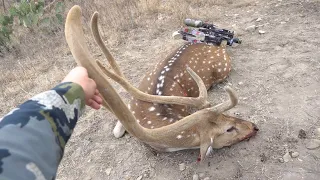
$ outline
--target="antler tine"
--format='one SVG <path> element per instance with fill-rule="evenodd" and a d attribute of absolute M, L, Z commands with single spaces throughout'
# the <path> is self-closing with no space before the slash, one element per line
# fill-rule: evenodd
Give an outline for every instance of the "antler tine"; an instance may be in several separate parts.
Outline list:
<path fill-rule="evenodd" d="M 235 89 L 234 91 L 231 87 L 227 86 L 224 88 L 226 92 L 227 92 L 229 96 L 229 100 L 227 101 L 210 108 L 209 109 L 209 110 L 217 113 L 218 114 L 226 111 L 231 109 L 232 108 L 237 105 L 238 101 L 238 98 L 236 94 Z"/>
<path fill-rule="evenodd" d="M 106 47 L 104 43 L 103 42 L 98 29 L 98 12 L 94 12 L 91 19 L 91 27 L 92 35 L 93 35 L 96 42 L 104 54 L 106 58 L 111 66 L 111 67 L 115 72 L 117 74 L 122 77 L 124 77 L 124 76 L 120 69 L 118 65 L 109 51 Z"/>
<path fill-rule="evenodd" d="M 188 68 L 187 69 L 190 74 L 194 79 L 198 85 L 199 89 L 199 96 L 197 97 L 177 97 L 165 96 L 151 95 L 143 92 L 131 85 L 127 80 L 112 72 L 107 69 L 102 65 L 100 61 L 97 61 L 98 66 L 101 68 L 106 75 L 118 83 L 133 96 L 137 99 L 144 101 L 157 103 L 170 104 L 176 104 L 197 107 L 200 109 L 211 106 L 210 105 L 210 104 L 207 100 L 207 93 L 206 88 L 202 80 L 192 69 Z"/>

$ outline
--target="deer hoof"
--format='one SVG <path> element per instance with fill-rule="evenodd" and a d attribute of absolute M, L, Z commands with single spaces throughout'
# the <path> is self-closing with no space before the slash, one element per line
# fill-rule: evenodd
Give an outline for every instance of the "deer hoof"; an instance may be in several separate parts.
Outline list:
<path fill-rule="evenodd" d="M 113 133 L 116 138 L 121 138 L 125 133 L 125 129 L 121 123 L 122 122 L 118 121 L 114 129 L 113 128 Z"/>

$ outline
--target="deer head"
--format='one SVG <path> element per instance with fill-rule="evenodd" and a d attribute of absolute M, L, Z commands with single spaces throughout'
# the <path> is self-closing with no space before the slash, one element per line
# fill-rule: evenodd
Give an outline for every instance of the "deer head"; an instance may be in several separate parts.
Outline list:
<path fill-rule="evenodd" d="M 200 153 L 203 161 L 206 154 L 212 151 L 213 148 L 220 148 L 231 145 L 255 135 L 258 130 L 253 123 L 233 117 L 222 114 L 224 112 L 234 107 L 237 103 L 237 98 L 233 89 L 226 87 L 225 89 L 229 96 L 229 100 L 215 106 L 211 106 L 207 99 L 207 89 L 213 84 L 223 80 L 228 74 L 230 70 L 230 59 L 225 50 L 225 45 L 219 46 L 211 46 L 204 44 L 186 44 L 175 51 L 164 60 L 158 63 L 152 71 L 145 76 L 139 88 L 133 87 L 123 75 L 114 59 L 103 43 L 97 28 L 98 13 L 94 13 L 91 20 L 91 27 L 93 35 L 97 43 L 111 65 L 110 69 L 105 68 L 99 61 L 94 61 L 86 45 L 81 23 L 81 10 L 79 6 L 74 6 L 69 12 L 66 20 L 65 29 L 65 33 L 66 39 L 73 56 L 78 64 L 86 68 L 90 77 L 94 79 L 104 100 L 104 106 L 119 119 L 118 128 L 121 130 L 122 126 L 132 135 L 156 149 L 164 151 L 174 151 L 183 149 L 200 148 Z M 119 95 L 108 81 L 108 77 L 118 83 L 132 95 L 133 99 L 128 106 L 123 102 Z M 200 109 L 192 114 L 188 112 L 187 107 L 191 107 Z"/>

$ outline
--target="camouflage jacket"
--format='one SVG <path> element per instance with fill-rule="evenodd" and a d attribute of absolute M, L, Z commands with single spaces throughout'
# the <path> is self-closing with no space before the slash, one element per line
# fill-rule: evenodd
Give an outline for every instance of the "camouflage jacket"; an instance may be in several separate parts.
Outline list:
<path fill-rule="evenodd" d="M 48 180 L 55 179 L 58 166 L 63 156 L 65 146 L 70 137 L 77 122 L 85 106 L 84 92 L 81 86 L 74 83 L 63 83 L 50 90 L 42 93 L 35 96 L 18 107 L 14 109 L 0 120 L 0 180 L 30 180 L 34 179 L 39 180 L 47 179 Z"/>

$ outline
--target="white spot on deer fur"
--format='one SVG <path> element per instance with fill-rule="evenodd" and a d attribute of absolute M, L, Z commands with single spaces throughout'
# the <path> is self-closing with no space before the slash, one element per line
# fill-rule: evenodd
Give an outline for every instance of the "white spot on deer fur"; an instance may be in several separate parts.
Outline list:
<path fill-rule="evenodd" d="M 210 50 L 206 51 L 209 53 L 212 51 Z"/>
<path fill-rule="evenodd" d="M 151 90 L 150 86 L 149 88 L 148 86 L 148 90 Z"/>
<path fill-rule="evenodd" d="M 136 101 L 135 105 L 138 106 L 138 103 Z"/>
<path fill-rule="evenodd" d="M 209 57 L 213 59 L 215 57 L 213 56 Z"/>
<path fill-rule="evenodd" d="M 140 120 L 139 119 L 135 120 L 139 123 L 140 123 Z"/>
<path fill-rule="evenodd" d="M 147 109 L 150 111 L 154 111 L 155 109 L 155 107 L 153 106 Z"/>
<path fill-rule="evenodd" d="M 165 73 L 164 69 L 162 72 L 161 70 L 161 74 L 164 74 Z"/>
<path fill-rule="evenodd" d="M 181 109 L 184 113 L 185 109 L 184 108 Z"/>
<path fill-rule="evenodd" d="M 226 71 L 226 68 L 224 68 L 224 71 Z"/>
<path fill-rule="evenodd" d="M 170 91 L 173 91 L 172 87 L 171 89 L 170 87 Z"/>
<path fill-rule="evenodd" d="M 131 105 L 129 103 L 128 105 L 128 109 L 130 110 L 131 109 Z"/>
<path fill-rule="evenodd" d="M 159 80 L 163 80 L 165 77 L 166 76 L 161 76 L 157 79 Z"/>
<path fill-rule="evenodd" d="M 151 82 L 151 86 L 152 85 L 155 83 Z"/>
<path fill-rule="evenodd" d="M 135 114 L 135 111 L 132 111 L 132 114 Z"/>
<path fill-rule="evenodd" d="M 150 81 L 150 77 L 148 77 L 147 80 Z"/>
<path fill-rule="evenodd" d="M 152 122 L 151 121 L 147 121 L 147 124 L 151 124 Z"/>
<path fill-rule="evenodd" d="M 210 138 L 211 142 L 212 145 L 213 142 L 213 138 Z"/>
<path fill-rule="evenodd" d="M 169 68 L 164 69 L 167 71 L 168 71 L 171 69 Z"/>
<path fill-rule="evenodd" d="M 160 116 L 160 113 L 156 113 L 157 116 Z"/>
<path fill-rule="evenodd" d="M 221 69 L 219 67 L 218 72 L 221 72 Z"/>
<path fill-rule="evenodd" d="M 180 139 L 184 136 L 180 135 L 179 135 L 175 138 Z"/>
<path fill-rule="evenodd" d="M 171 118 L 170 117 L 169 122 L 173 122 L 173 120 L 175 119 Z"/>
<path fill-rule="evenodd" d="M 168 118 L 166 117 L 165 117 L 161 120 L 166 120 Z"/>
<path fill-rule="evenodd" d="M 221 66 L 221 62 L 219 62 L 218 65 Z"/>
<path fill-rule="evenodd" d="M 211 68 L 206 69 L 209 71 L 210 69 Z"/>
<path fill-rule="evenodd" d="M 225 63 L 225 67 L 226 66 L 229 64 Z"/>
<path fill-rule="evenodd" d="M 185 74 L 182 73 L 180 73 L 180 77 L 181 77 Z"/>

